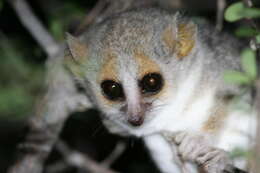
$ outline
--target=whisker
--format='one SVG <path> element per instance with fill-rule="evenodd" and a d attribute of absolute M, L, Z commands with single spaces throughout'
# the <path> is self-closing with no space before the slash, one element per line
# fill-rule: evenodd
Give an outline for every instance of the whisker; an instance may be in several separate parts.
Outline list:
<path fill-rule="evenodd" d="M 121 115 L 120 116 L 111 118 L 108 119 L 112 121 L 119 120 L 125 120 L 125 117 Z"/>
<path fill-rule="evenodd" d="M 169 104 L 161 104 L 159 105 L 152 106 L 150 109 L 148 109 L 149 112 L 158 110 L 159 109 L 168 105 Z"/>
<path fill-rule="evenodd" d="M 113 117 L 108 117 L 109 120 L 115 122 L 115 124 L 116 124 L 120 127 L 126 130 L 129 130 L 129 126 L 128 128 L 126 124 L 123 123 L 127 123 L 127 121 L 124 115 L 119 115 L 121 116 Z"/>

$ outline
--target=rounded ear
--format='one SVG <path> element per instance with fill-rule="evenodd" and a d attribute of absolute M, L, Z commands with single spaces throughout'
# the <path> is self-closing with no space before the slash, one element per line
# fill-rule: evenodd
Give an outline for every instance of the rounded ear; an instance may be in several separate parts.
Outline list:
<path fill-rule="evenodd" d="M 183 21 L 183 23 L 179 23 L 174 26 L 169 26 L 163 31 L 162 35 L 162 39 L 163 41 L 170 51 L 171 52 L 176 54 L 177 58 L 181 59 L 185 57 L 190 54 L 195 45 L 197 30 L 197 28 L 195 24 L 191 22 L 184 23 Z"/>
<path fill-rule="evenodd" d="M 80 77 L 84 75 L 84 71 L 83 67 L 87 60 L 88 50 L 87 51 L 87 46 L 83 43 L 77 38 L 67 33 L 67 38 L 66 36 L 67 43 L 67 47 L 65 48 L 64 59 L 65 66 L 72 72 L 72 74 L 76 76 L 76 77 Z"/>
<path fill-rule="evenodd" d="M 87 46 L 83 43 L 77 38 L 68 33 L 67 32 L 66 37 L 68 47 L 73 59 L 76 61 L 74 62 L 81 63 L 83 61 L 87 58 Z"/>
<path fill-rule="evenodd" d="M 178 39 L 177 46 L 177 56 L 180 58 L 182 58 L 188 55 L 190 55 L 189 54 L 195 45 L 197 31 L 197 27 L 196 26 L 193 22 L 188 22 L 190 23 L 184 23 L 178 24 L 178 28 L 177 41 Z"/>

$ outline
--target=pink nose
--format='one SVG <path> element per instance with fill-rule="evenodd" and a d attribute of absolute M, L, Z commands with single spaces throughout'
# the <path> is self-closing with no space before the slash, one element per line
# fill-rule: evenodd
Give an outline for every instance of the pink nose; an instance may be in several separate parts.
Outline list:
<path fill-rule="evenodd" d="M 143 124 L 145 117 L 146 112 L 148 108 L 151 105 L 147 103 L 141 103 L 140 106 L 132 107 L 132 109 L 128 107 L 127 111 L 126 115 L 127 113 L 127 119 L 130 124 L 134 126 L 139 126 Z"/>
<path fill-rule="evenodd" d="M 145 118 L 145 114 L 147 110 L 151 105 L 151 103 L 141 103 L 140 105 L 136 106 L 131 106 L 133 107 L 126 105 L 121 108 L 121 111 L 125 113 L 127 117 L 126 117 L 129 124 L 131 124 L 133 126 L 141 126 L 143 123 Z"/>
<path fill-rule="evenodd" d="M 131 115 L 133 116 L 129 116 L 128 121 L 131 125 L 135 126 L 139 126 L 143 124 L 144 120 L 144 115 L 133 115 L 135 116 Z"/>

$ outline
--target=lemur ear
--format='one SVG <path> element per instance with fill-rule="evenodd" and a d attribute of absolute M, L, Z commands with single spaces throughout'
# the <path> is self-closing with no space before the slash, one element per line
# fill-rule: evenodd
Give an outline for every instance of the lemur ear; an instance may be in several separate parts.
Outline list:
<path fill-rule="evenodd" d="M 66 37 L 67 43 L 67 47 L 65 50 L 64 62 L 65 64 L 73 74 L 74 75 L 78 77 L 84 75 L 82 67 L 87 59 L 88 52 L 87 47 L 84 43 L 83 43 L 77 38 L 67 33 L 67 39 Z"/>
<path fill-rule="evenodd" d="M 83 43 L 77 38 L 68 33 L 65 35 L 67 36 L 66 40 L 67 40 L 68 47 L 73 59 L 78 63 L 79 63 L 83 60 L 87 58 L 87 46 Z"/>
<path fill-rule="evenodd" d="M 195 24 L 191 22 L 187 22 L 189 23 L 180 23 L 175 26 L 169 26 L 164 30 L 162 39 L 168 48 L 171 52 L 176 54 L 177 56 L 177 58 L 181 59 L 188 55 L 192 50 L 195 45 L 196 35 L 197 29 Z"/>

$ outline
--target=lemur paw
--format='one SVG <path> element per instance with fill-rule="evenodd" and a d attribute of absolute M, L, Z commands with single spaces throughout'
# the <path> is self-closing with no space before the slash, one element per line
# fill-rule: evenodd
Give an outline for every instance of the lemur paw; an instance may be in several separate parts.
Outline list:
<path fill-rule="evenodd" d="M 213 147 L 209 147 L 207 152 L 204 154 L 199 155 L 195 160 L 196 163 L 201 166 L 204 171 L 210 173 L 214 173 L 233 172 L 233 165 L 232 161 L 229 157 L 227 153 L 223 150 L 214 148 Z"/>
<path fill-rule="evenodd" d="M 180 132 L 172 134 L 173 133 L 164 132 L 163 134 L 165 137 L 169 142 L 173 142 L 178 146 L 178 150 L 179 154 L 183 161 L 189 161 L 197 163 L 206 173 L 219 173 L 228 172 L 226 173 L 232 172 L 232 160 L 229 158 L 227 153 L 223 150 L 215 148 L 210 146 L 209 139 L 203 135 L 187 133 L 188 132 Z"/>
<path fill-rule="evenodd" d="M 178 146 L 178 150 L 179 154 L 183 159 L 183 160 L 192 161 L 196 160 L 199 156 L 204 155 L 208 154 L 207 153 L 210 149 L 210 145 L 209 143 L 204 136 L 196 134 L 190 134 L 185 132 L 181 132 L 175 135 L 175 142 Z"/>

